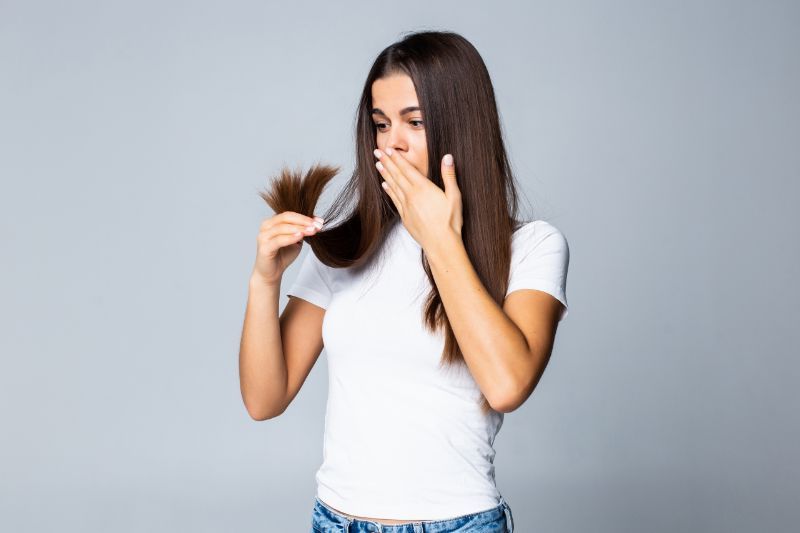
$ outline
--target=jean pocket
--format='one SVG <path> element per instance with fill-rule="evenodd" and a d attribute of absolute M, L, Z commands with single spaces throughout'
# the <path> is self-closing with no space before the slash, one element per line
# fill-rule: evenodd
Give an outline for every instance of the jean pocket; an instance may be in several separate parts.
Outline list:
<path fill-rule="evenodd" d="M 337 524 L 327 523 L 329 524 L 322 524 L 316 522 L 312 524 L 311 533 L 340 533 L 343 531 L 341 526 Z"/>
<path fill-rule="evenodd" d="M 333 522 L 320 514 L 315 512 L 312 518 L 311 529 L 311 533 L 342 533 L 345 527 L 340 524 Z"/>

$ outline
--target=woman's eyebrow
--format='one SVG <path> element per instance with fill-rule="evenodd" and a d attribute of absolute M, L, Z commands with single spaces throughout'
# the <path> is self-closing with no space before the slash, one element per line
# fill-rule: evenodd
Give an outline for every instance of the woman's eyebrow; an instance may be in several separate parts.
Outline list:
<path fill-rule="evenodd" d="M 400 115 L 404 115 L 416 111 L 421 111 L 420 107 L 416 106 L 411 106 L 403 108 L 400 112 Z M 378 114 L 383 116 L 387 116 L 380 108 L 374 108 L 371 110 L 371 114 Z"/>

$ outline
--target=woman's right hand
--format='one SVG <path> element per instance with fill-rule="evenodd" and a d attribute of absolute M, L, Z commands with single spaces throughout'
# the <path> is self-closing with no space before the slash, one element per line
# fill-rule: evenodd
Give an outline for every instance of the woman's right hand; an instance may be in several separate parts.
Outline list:
<path fill-rule="evenodd" d="M 310 217 L 293 211 L 284 211 L 264 220 L 261 224 L 257 240 L 257 254 L 255 266 L 252 275 L 265 284 L 280 285 L 281 279 L 284 272 L 297 257 L 302 249 L 302 239 L 306 236 L 313 235 L 322 228 L 323 220 L 319 217 Z"/>

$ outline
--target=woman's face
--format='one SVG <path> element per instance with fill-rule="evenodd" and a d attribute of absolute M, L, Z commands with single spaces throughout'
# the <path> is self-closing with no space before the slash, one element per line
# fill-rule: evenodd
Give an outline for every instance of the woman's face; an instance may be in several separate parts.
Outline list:
<path fill-rule="evenodd" d="M 381 78 L 374 81 L 371 89 L 372 103 L 371 117 L 375 126 L 377 148 L 383 150 L 388 147 L 398 151 L 422 174 L 427 177 L 428 163 L 426 136 L 415 88 L 410 77 L 404 74 L 397 74 Z"/>

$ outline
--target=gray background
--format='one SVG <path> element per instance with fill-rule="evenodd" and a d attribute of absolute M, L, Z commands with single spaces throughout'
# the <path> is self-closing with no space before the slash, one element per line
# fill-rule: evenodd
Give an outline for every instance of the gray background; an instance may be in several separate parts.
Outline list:
<path fill-rule="evenodd" d="M 324 353 L 295 402 L 279 419 L 255 423 L 242 405 L 238 380 L 238 346 L 258 226 L 270 213 L 257 193 L 280 165 L 341 164 L 345 177 L 353 167 L 353 116 L 366 71 L 379 51 L 410 29 L 448 29 L 460 32 L 478 47 L 492 75 L 512 161 L 536 214 L 560 228 L 570 241 L 569 316 L 560 327 L 552 360 L 533 397 L 507 417 L 497 440 L 497 485 L 511 505 L 519 532 L 730 532 L 794 530 L 800 517 L 798 384 L 798 233 L 800 8 L 797 2 L 363 2 L 1 2 L 0 7 L 0 229 L 2 237 L 0 530 L 37 531 L 308 531 L 321 450 L 327 373 Z M 300 262 L 287 271 L 284 291 Z"/>

